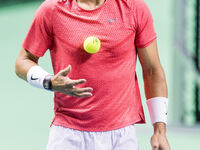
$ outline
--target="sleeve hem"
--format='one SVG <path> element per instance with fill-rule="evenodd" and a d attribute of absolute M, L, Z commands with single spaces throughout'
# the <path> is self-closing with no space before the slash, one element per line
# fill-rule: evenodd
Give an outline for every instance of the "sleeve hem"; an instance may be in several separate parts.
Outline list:
<path fill-rule="evenodd" d="M 153 36 L 155 37 L 151 38 L 151 40 L 150 40 L 144 44 L 138 45 L 137 44 L 137 48 L 144 48 L 148 46 L 152 43 L 153 43 L 153 41 L 157 39 L 157 36 Z"/>
<path fill-rule="evenodd" d="M 29 47 L 24 44 L 21 46 L 32 54 L 38 57 L 42 57 L 44 54 L 39 53 L 35 52 L 32 48 Z"/>

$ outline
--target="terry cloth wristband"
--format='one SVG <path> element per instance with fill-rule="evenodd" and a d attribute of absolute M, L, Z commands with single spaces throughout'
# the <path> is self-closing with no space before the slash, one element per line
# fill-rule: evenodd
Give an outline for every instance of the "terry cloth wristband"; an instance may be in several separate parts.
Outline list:
<path fill-rule="evenodd" d="M 39 66 L 36 65 L 36 66 L 31 67 L 28 72 L 27 75 L 27 80 L 29 84 L 33 86 L 38 88 L 45 89 L 43 83 L 44 80 L 46 76 L 50 75 L 51 74 L 47 72 Z"/>
<path fill-rule="evenodd" d="M 167 124 L 167 120 L 168 106 L 168 98 L 162 97 L 155 97 L 150 99 L 149 99 L 146 101 L 148 108 L 152 124 L 153 126 L 153 124 L 158 122 L 162 122 L 166 124 Z"/>

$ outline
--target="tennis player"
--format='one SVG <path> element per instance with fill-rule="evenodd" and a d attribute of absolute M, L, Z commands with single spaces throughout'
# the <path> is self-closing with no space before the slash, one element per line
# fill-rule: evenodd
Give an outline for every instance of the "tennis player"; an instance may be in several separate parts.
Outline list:
<path fill-rule="evenodd" d="M 55 92 L 54 103 L 54 108 L 55 116 L 50 127 L 50 132 L 46 150 L 138 150 L 138 143 L 135 130 L 135 124 L 145 123 L 145 119 L 142 106 L 136 72 L 136 59 L 138 54 L 143 71 L 143 76 L 148 107 L 154 131 L 153 135 L 150 142 L 153 150 L 170 150 L 166 134 L 167 115 L 168 105 L 168 95 L 165 75 L 159 59 L 156 38 L 152 16 L 148 7 L 143 0 L 49 0 L 45 0 L 37 11 L 34 17 L 32 24 L 22 45 L 22 48 L 17 59 L 15 69 L 17 75 L 21 78 L 25 80 L 31 85 L 51 92 Z M 87 53 L 83 48 L 83 41 L 90 36 L 94 36 L 100 39 L 101 43 L 101 47 L 99 52 L 94 54 Z M 48 49 L 50 51 L 54 74 L 50 74 L 43 68 L 38 65 L 39 58 L 43 56 Z"/>

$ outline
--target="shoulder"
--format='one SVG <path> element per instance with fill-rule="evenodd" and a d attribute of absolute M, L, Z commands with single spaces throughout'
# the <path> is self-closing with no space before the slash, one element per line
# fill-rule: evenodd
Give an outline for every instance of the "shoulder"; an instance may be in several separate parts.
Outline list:
<path fill-rule="evenodd" d="M 55 6 L 59 3 L 60 3 L 60 0 L 44 0 L 43 3 L 44 4 L 48 7 L 51 8 Z"/>
<path fill-rule="evenodd" d="M 124 6 L 130 9 L 134 9 L 137 5 L 141 5 L 139 4 L 145 1 L 143 0 L 111 0 L 109 1 L 114 1 Z"/>
<path fill-rule="evenodd" d="M 49 20 L 52 18 L 54 10 L 56 7 L 57 4 L 58 6 L 59 0 L 44 0 L 39 7 L 36 12 L 34 18 L 38 18 L 42 19 Z"/>
<path fill-rule="evenodd" d="M 56 6 L 57 4 L 58 6 L 59 0 L 44 0 L 40 6 L 40 10 L 41 9 L 45 12 L 51 13 L 54 9 Z"/>
<path fill-rule="evenodd" d="M 129 4 L 133 10 L 140 9 L 145 9 L 147 6 L 146 2 L 143 0 L 127 0 Z"/>

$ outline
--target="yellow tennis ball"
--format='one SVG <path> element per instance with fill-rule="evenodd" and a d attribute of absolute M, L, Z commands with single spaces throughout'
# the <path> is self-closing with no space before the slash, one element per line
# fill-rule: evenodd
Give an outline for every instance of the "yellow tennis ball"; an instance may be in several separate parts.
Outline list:
<path fill-rule="evenodd" d="M 85 39 L 87 40 L 84 41 L 84 45 L 83 46 L 85 51 L 92 54 L 95 53 L 96 53 L 100 50 L 101 44 L 100 40 L 96 37 L 92 36 L 89 37 Z"/>

